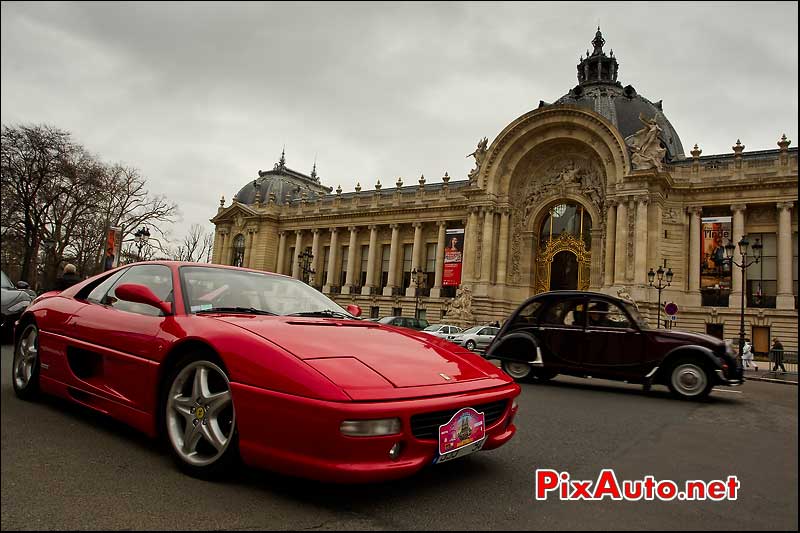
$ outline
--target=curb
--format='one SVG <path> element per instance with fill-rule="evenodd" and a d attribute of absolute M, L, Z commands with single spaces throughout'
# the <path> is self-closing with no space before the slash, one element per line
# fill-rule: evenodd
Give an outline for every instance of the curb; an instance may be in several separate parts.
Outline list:
<path fill-rule="evenodd" d="M 751 377 L 745 376 L 746 381 L 760 381 L 764 382 L 777 383 L 797 386 L 799 382 L 795 381 L 791 381 L 771 378 L 757 377 Z"/>

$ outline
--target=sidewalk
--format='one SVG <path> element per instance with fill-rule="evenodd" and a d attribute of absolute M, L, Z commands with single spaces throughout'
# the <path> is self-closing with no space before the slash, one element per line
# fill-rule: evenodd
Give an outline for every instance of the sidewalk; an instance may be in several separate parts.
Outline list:
<path fill-rule="evenodd" d="M 757 372 L 752 369 L 745 368 L 744 373 L 744 377 L 748 380 L 773 382 L 794 385 L 798 385 L 798 377 L 797 364 L 789 364 L 783 365 L 791 372 L 772 371 L 772 364 L 767 361 L 754 361 L 759 370 Z"/>

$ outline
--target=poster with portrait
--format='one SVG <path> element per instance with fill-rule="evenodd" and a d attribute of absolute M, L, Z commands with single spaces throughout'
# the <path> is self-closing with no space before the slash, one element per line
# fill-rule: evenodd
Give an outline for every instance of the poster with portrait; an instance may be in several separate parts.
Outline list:
<path fill-rule="evenodd" d="M 104 271 L 116 268 L 119 264 L 119 260 L 121 248 L 122 234 L 122 229 L 118 227 L 110 227 L 107 233 L 104 256 Z"/>
<path fill-rule="evenodd" d="M 446 229 L 446 240 L 444 253 L 443 274 L 443 286 L 460 286 L 463 257 L 464 239 L 464 228 L 458 229 Z"/>
<path fill-rule="evenodd" d="M 725 261 L 725 246 L 731 238 L 731 216 L 725 217 L 706 217 L 701 219 L 701 289 L 730 289 L 731 283 L 731 272 L 730 267 Z"/>

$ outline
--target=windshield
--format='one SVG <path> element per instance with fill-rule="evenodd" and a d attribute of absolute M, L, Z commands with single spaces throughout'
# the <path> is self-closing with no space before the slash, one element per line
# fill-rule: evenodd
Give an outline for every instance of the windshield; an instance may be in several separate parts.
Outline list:
<path fill-rule="evenodd" d="M 12 284 L 10 280 L 4 272 L 0 271 L 0 287 L 5 288 L 15 288 L 13 284 Z"/>
<path fill-rule="evenodd" d="M 474 334 L 481 330 L 484 326 L 475 326 L 464 331 L 463 333 L 466 334 Z"/>
<path fill-rule="evenodd" d="M 198 267 L 193 266 L 179 268 L 188 309 L 192 313 L 220 308 L 230 310 L 252 310 L 281 315 L 317 313 L 341 315 L 351 317 L 345 310 L 321 293 L 298 280 L 266 273 L 210 267 Z"/>
<path fill-rule="evenodd" d="M 642 316 L 637 307 L 627 302 L 622 302 L 625 308 L 631 316 L 632 320 L 642 329 L 652 329 L 647 322 Z"/>
<path fill-rule="evenodd" d="M 425 328 L 423 331 L 430 331 L 434 332 L 439 330 L 442 326 L 443 325 L 437 324 L 433 324 L 435 325 L 431 325 Z"/>

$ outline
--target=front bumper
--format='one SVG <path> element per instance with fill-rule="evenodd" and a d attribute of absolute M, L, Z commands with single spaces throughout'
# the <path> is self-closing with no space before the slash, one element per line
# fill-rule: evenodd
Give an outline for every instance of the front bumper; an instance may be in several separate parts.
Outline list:
<path fill-rule="evenodd" d="M 717 381 L 718 384 L 726 386 L 739 386 L 743 384 L 746 380 L 744 376 L 738 377 L 734 377 L 728 378 L 724 373 L 722 369 L 716 369 Z"/>
<path fill-rule="evenodd" d="M 513 399 L 519 395 L 520 387 L 514 383 L 491 389 L 438 397 L 384 402 L 331 402 L 294 396 L 237 383 L 231 383 L 236 410 L 240 455 L 245 464 L 289 475 L 339 483 L 361 483 L 395 479 L 412 475 L 433 462 L 438 450 L 437 439 L 418 439 L 412 434 L 410 419 L 413 415 L 507 400 L 506 411 L 486 429 L 486 441 L 482 450 L 490 450 L 505 444 L 515 434 Z M 402 424 L 401 434 L 375 437 L 349 437 L 342 435 L 339 426 L 343 420 L 389 418 L 400 417 Z M 398 442 L 403 447 L 395 461 L 389 457 L 389 450 Z"/>

